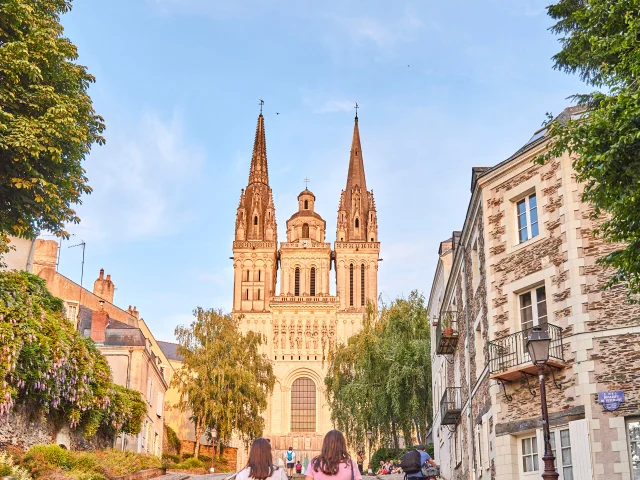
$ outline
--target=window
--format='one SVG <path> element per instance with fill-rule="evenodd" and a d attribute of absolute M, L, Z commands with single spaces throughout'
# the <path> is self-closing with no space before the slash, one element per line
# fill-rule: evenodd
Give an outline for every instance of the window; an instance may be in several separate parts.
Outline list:
<path fill-rule="evenodd" d="M 537 445 L 537 441 L 536 437 L 531 437 L 527 438 L 523 438 L 521 441 L 522 445 L 522 464 L 523 472 L 535 472 L 539 470 L 538 454 Z"/>
<path fill-rule="evenodd" d="M 258 270 L 258 281 L 261 281 L 261 270 Z"/>
<path fill-rule="evenodd" d="M 73 303 L 68 303 L 66 304 L 65 313 L 66 319 L 72 322 L 76 322 L 78 312 L 78 308 L 77 304 Z"/>
<path fill-rule="evenodd" d="M 300 296 L 300 268 L 296 266 L 294 276 L 294 295 L 296 296 Z"/>
<path fill-rule="evenodd" d="M 476 444 L 475 448 L 476 454 L 476 470 L 482 470 L 482 429 L 480 424 L 477 424 L 475 430 Z"/>
<path fill-rule="evenodd" d="M 246 289 L 245 296 L 245 300 L 249 300 L 249 289 Z"/>
<path fill-rule="evenodd" d="M 258 216 L 254 216 L 254 225 L 256 225 L 257 227 L 258 223 Z"/>
<path fill-rule="evenodd" d="M 260 289 L 258 289 L 257 292 L 257 300 L 260 300 Z"/>
<path fill-rule="evenodd" d="M 361 263 L 361 269 L 360 267 L 361 273 L 361 306 L 365 306 L 365 265 Z"/>
<path fill-rule="evenodd" d="M 304 209 L 308 209 L 308 200 L 304 200 Z"/>
<path fill-rule="evenodd" d="M 349 305 L 352 306 L 354 305 L 354 265 L 350 263 L 349 271 L 350 269 L 350 298 Z"/>
<path fill-rule="evenodd" d="M 517 210 L 517 218 L 519 243 L 522 243 L 538 235 L 539 232 L 538 225 L 537 202 L 535 193 L 523 199 L 516 204 Z"/>
<path fill-rule="evenodd" d="M 630 454 L 631 468 L 631 476 L 633 480 L 637 480 L 640 479 L 640 418 L 634 418 L 627 422 L 628 441 Z"/>
<path fill-rule="evenodd" d="M 523 330 L 526 330 L 538 325 L 542 325 L 547 323 L 546 293 L 544 285 L 519 295 L 521 325 Z"/>
<path fill-rule="evenodd" d="M 310 274 L 310 293 L 311 297 L 316 295 L 316 271 L 315 267 L 311 267 Z"/>
<path fill-rule="evenodd" d="M 462 446 L 460 430 L 459 425 L 456 425 L 454 442 L 455 454 L 455 466 L 459 465 L 462 461 Z"/>
<path fill-rule="evenodd" d="M 475 293 L 480 282 L 480 270 L 479 265 L 480 263 L 478 247 L 478 242 L 476 241 L 473 246 L 471 254 L 472 278 L 472 294 L 476 294 Z"/>
<path fill-rule="evenodd" d="M 356 229 L 359 228 L 359 220 L 357 217 L 355 220 L 355 227 Z"/>
<path fill-rule="evenodd" d="M 246 280 L 249 281 L 250 281 L 250 270 L 247 270 L 246 273 Z"/>
<path fill-rule="evenodd" d="M 309 377 L 302 377 L 295 380 L 292 385 L 291 394 L 291 432 L 314 432 L 316 428 L 316 385 Z"/>
<path fill-rule="evenodd" d="M 482 333 L 482 321 L 479 313 L 479 317 L 477 321 L 477 325 L 475 329 L 474 338 L 475 352 L 475 356 L 476 380 L 480 378 L 484 369 L 484 343 Z"/>
<path fill-rule="evenodd" d="M 309 226 L 306 222 L 302 227 L 302 238 L 309 238 Z"/>

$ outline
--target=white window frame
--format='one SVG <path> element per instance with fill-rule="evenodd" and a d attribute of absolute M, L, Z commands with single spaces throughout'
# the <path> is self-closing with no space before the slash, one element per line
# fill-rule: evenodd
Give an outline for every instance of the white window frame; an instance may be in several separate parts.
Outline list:
<path fill-rule="evenodd" d="M 472 243 L 471 255 L 472 279 L 472 296 L 474 296 L 479 286 L 480 282 L 480 265 L 479 244 L 477 236 Z"/>
<path fill-rule="evenodd" d="M 79 302 L 66 300 L 65 303 L 65 318 L 69 321 L 74 323 L 78 320 L 79 316 Z M 70 319 L 69 310 L 71 307 L 75 309 L 75 315 L 72 319 L 71 317 Z"/>
<path fill-rule="evenodd" d="M 529 435 L 518 437 L 518 461 L 521 478 L 540 478 L 540 463 L 542 455 L 539 451 L 537 435 Z M 524 461 L 525 457 L 530 457 L 532 458 L 531 462 L 533 470 L 525 472 L 524 467 Z M 529 441 L 531 453 L 525 454 L 525 447 L 524 443 L 526 439 Z"/>
<path fill-rule="evenodd" d="M 520 244 L 524 243 L 540 235 L 540 225 L 538 207 L 538 199 L 535 191 L 515 201 L 515 210 L 516 232 L 517 243 Z M 523 216 L 524 216 L 524 226 L 520 227 L 520 220 L 519 205 L 524 203 L 525 208 Z M 534 236 L 532 232 L 531 212 L 535 209 L 536 221 L 532 223 L 536 224 L 537 232 Z M 526 238 L 522 239 L 520 233 L 520 231 L 526 229 Z M 535 207 L 531 207 L 531 198 L 535 198 Z"/>
<path fill-rule="evenodd" d="M 634 417 L 627 419 L 625 426 L 626 435 L 629 452 L 630 472 L 632 476 L 634 473 L 634 463 L 638 470 L 640 470 L 640 458 L 634 459 L 632 456 L 632 443 L 637 445 L 638 450 L 640 450 L 640 441 L 632 441 L 630 436 L 629 425 L 638 423 L 640 427 L 640 417 Z"/>
<path fill-rule="evenodd" d="M 537 326 L 543 323 L 548 323 L 548 306 L 546 315 L 544 316 L 545 320 L 541 323 L 538 308 L 539 303 L 538 296 L 538 291 L 540 288 L 544 288 L 545 294 L 545 306 L 547 306 L 547 302 L 546 287 L 544 283 L 518 293 L 517 303 L 519 320 L 519 324 L 520 330 L 524 330 L 522 312 L 523 310 L 521 297 L 529 293 L 531 296 L 532 322 L 532 326 Z M 525 328 L 531 328 L 530 326 Z"/>

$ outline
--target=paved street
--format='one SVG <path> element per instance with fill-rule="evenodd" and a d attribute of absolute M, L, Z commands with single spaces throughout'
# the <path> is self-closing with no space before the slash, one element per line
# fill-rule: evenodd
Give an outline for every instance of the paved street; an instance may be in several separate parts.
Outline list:
<path fill-rule="evenodd" d="M 224 480 L 233 474 L 230 473 L 222 473 L 198 475 L 194 475 L 187 473 L 170 473 L 155 479 L 156 480 Z M 363 480 L 400 480 L 405 476 L 401 475 L 386 475 L 382 477 L 372 476 L 363 476 Z"/>

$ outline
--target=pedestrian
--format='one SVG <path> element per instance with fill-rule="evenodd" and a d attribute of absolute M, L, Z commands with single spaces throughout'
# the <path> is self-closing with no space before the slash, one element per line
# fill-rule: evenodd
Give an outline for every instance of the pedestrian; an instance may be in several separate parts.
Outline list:
<path fill-rule="evenodd" d="M 236 480 L 247 480 L 251 479 L 258 480 L 286 480 L 286 474 L 283 469 L 273 465 L 273 460 L 270 442 L 263 438 L 258 438 L 252 443 L 249 454 L 249 458 L 246 467 L 236 475 Z"/>
<path fill-rule="evenodd" d="M 292 478 L 295 465 L 295 462 L 296 454 L 292 447 L 290 446 L 286 452 L 285 454 L 286 460 L 286 465 L 287 469 L 288 477 L 290 480 Z"/>
<path fill-rule="evenodd" d="M 357 452 L 357 465 L 361 475 L 364 473 L 363 468 L 365 458 L 364 454 L 365 453 L 361 450 Z"/>
<path fill-rule="evenodd" d="M 428 464 L 428 465 L 437 466 L 425 449 L 424 445 L 419 444 L 414 450 L 410 450 L 405 453 L 401 461 L 401 466 L 405 474 L 407 479 L 420 480 L 425 478 L 422 471 L 422 467 Z"/>
<path fill-rule="evenodd" d="M 320 454 L 312 459 L 306 471 L 306 475 L 305 480 L 361 480 L 362 476 L 359 470 L 351 459 L 347 450 L 345 438 L 341 432 L 337 430 L 331 430 L 324 437 Z"/>
<path fill-rule="evenodd" d="M 298 461 L 295 466 L 296 475 L 297 474 L 302 474 L 302 469 L 303 467 L 299 460 Z"/>

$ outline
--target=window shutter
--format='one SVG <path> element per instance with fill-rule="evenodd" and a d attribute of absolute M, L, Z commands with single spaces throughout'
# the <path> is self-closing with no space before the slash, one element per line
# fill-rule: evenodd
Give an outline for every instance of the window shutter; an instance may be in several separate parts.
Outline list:
<path fill-rule="evenodd" d="M 569 428 L 573 469 L 573 475 L 575 479 L 586 480 L 593 479 L 592 459 L 590 447 L 590 432 L 587 418 L 586 419 L 569 422 Z"/>
<path fill-rule="evenodd" d="M 163 393 L 158 391 L 157 395 L 156 410 L 156 414 L 158 417 L 162 417 L 163 411 Z"/>
<path fill-rule="evenodd" d="M 541 474 L 544 470 L 544 463 L 542 458 L 544 455 L 544 449 L 545 451 L 543 433 L 542 429 L 538 429 L 536 432 L 537 447 L 538 451 L 537 455 L 538 455 L 539 471 Z M 557 463 L 556 466 L 557 469 Z"/>
<path fill-rule="evenodd" d="M 483 454 L 483 467 L 485 470 L 490 468 L 490 455 L 489 436 L 488 421 L 488 417 L 482 424 L 482 440 L 484 449 Z"/>

